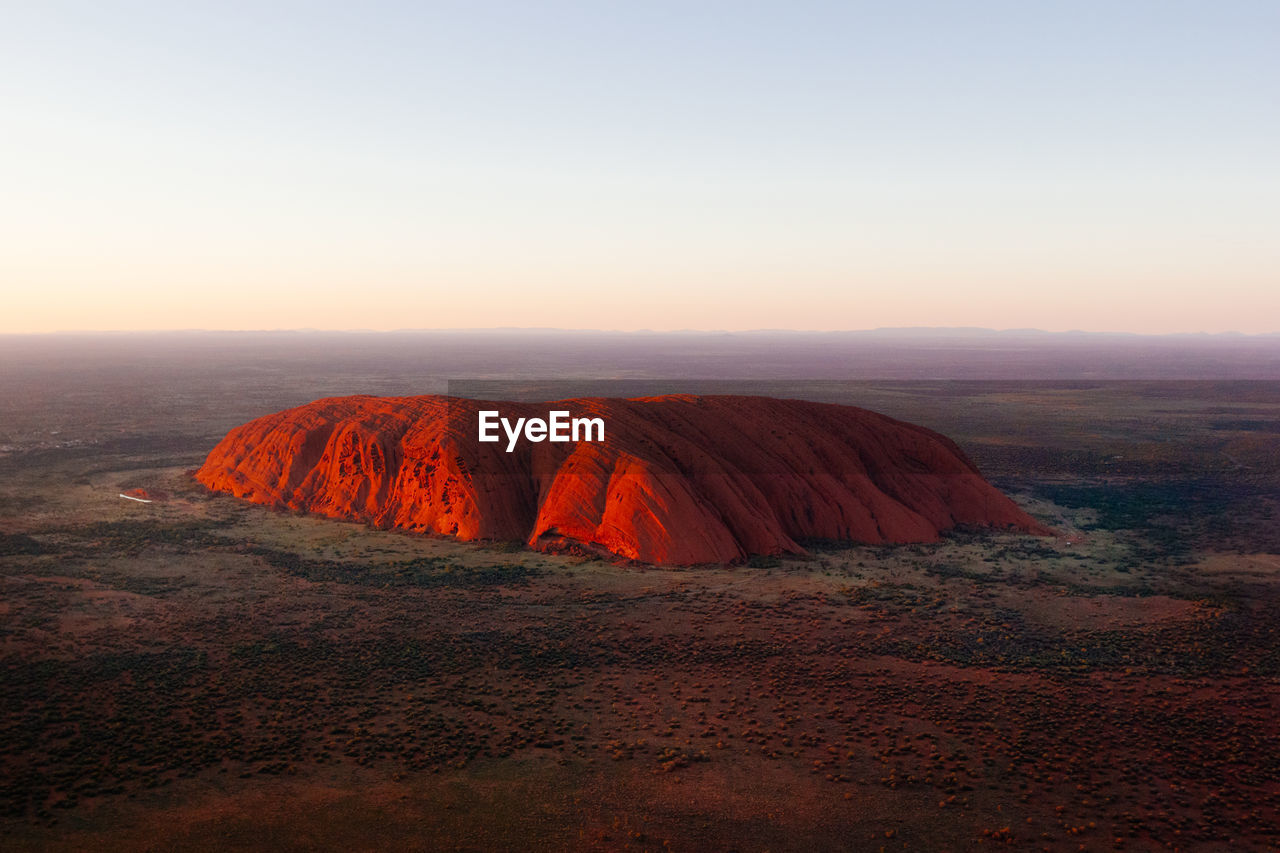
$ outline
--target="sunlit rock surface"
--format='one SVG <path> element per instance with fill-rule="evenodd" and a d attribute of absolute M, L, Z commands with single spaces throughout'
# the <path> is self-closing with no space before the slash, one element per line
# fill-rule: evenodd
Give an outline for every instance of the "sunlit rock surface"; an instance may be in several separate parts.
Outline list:
<path fill-rule="evenodd" d="M 804 553 L 799 542 L 813 538 L 874 544 L 927 542 L 959 524 L 1048 532 L 989 484 L 953 442 L 935 432 L 854 407 L 761 397 L 684 395 L 636 399 L 586 398 L 544 403 L 496 403 L 438 396 L 329 398 L 254 420 L 229 432 L 195 475 L 204 485 L 251 501 L 397 529 L 475 539 L 521 541 L 543 550 L 582 549 L 665 565 L 735 562 L 753 554 Z M 523 439 L 508 453 L 506 440 L 485 444 L 477 441 L 477 411 L 500 410 L 504 417 L 546 417 L 550 410 L 569 410 L 574 417 L 602 417 L 607 427 L 603 443 L 533 443 Z"/>

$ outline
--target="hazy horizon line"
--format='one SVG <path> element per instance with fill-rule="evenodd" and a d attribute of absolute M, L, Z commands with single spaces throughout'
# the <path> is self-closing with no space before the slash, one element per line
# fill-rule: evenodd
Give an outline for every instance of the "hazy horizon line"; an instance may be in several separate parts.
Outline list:
<path fill-rule="evenodd" d="M 1234 330 L 1214 331 L 1139 332 L 1120 330 L 1094 330 L 1084 329 L 1050 330 L 1033 327 L 929 326 L 887 326 L 841 329 L 757 328 L 731 329 L 696 328 L 664 329 L 610 329 L 606 328 L 531 326 L 496 326 L 492 327 L 411 327 L 388 329 L 350 328 L 285 327 L 248 329 L 218 328 L 111 329 L 68 329 L 30 332 L 0 331 L 0 337 L 41 337 L 94 335 L 255 334 L 362 334 L 385 335 L 421 333 L 537 333 L 636 335 L 695 335 L 700 334 L 733 335 L 783 334 L 804 335 L 845 335 L 882 333 L 1023 334 L 1051 336 L 1087 336 L 1147 338 L 1246 338 L 1251 339 L 1280 337 L 1280 331 L 1247 333 Z"/>

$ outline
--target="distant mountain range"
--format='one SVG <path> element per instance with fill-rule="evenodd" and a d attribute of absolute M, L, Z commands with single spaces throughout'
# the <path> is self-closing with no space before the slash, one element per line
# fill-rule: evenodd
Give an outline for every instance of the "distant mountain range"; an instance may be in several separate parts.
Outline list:
<path fill-rule="evenodd" d="M 0 336 L 0 361 L 8 370 L 90 366 L 95 370 L 150 364 L 173 370 L 184 364 L 213 377 L 226 370 L 263 370 L 319 377 L 358 370 L 373 379 L 410 376 L 455 379 L 660 379 L 747 380 L 930 379 L 975 380 L 1179 379 L 1280 380 L 1280 334 L 1179 334 L 1169 335 L 962 328 L 887 328 L 861 331 L 811 332 L 781 330 L 642 332 L 513 328 L 509 329 L 365 331 L 204 331 L 81 333 Z"/>

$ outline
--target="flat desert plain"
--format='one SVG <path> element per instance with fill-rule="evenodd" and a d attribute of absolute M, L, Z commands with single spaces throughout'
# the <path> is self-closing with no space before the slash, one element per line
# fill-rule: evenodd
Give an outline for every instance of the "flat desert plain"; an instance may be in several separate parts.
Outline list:
<path fill-rule="evenodd" d="M 1263 849 L 1275 843 L 1280 811 L 1280 384 L 1264 382 L 890 381 L 762 383 L 756 392 L 854 404 L 927 426 L 956 439 L 992 482 L 1060 535 L 1044 537 L 958 529 L 938 543 L 893 547 L 808 542 L 810 556 L 678 569 L 536 552 L 506 543 L 460 543 L 273 511 L 204 490 L 189 474 L 231 425 L 329 392 L 418 393 L 427 390 L 350 373 L 340 383 L 288 383 L 242 370 L 213 385 L 158 366 L 118 385 L 50 373 L 6 401 L 0 475 L 0 830 L 7 850 L 270 847 L 274 849 L 913 850 L 1015 845 L 1027 849 Z"/>

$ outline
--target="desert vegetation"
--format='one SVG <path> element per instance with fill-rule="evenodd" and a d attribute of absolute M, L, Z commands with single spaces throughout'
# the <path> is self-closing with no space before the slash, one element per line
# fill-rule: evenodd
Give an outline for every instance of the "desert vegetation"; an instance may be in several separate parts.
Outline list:
<path fill-rule="evenodd" d="M 1024 452 L 979 423 L 963 439 L 981 466 L 1057 537 L 956 529 L 939 542 L 894 547 L 806 541 L 808 556 L 757 557 L 741 565 L 671 568 L 404 534 L 259 507 L 207 492 L 188 476 L 205 444 L 169 447 L 184 464 L 148 466 L 130 452 L 53 455 L 33 466 L 20 453 L 4 458 L 0 625 L 0 820 L 13 847 L 130 847 L 159 843 L 207 847 L 270 836 L 286 847 L 352 841 L 464 850 L 521 844 L 592 849 L 910 849 L 1014 844 L 1034 849 L 1265 848 L 1280 817 L 1280 645 L 1274 622 L 1280 564 L 1273 541 L 1275 457 L 1194 423 L 1224 416 L 1160 395 L 1178 428 L 1160 457 L 1202 453 L 1223 440 L 1249 475 L 1215 481 L 1212 462 L 1172 473 L 1158 458 L 1147 471 L 1062 479 L 1052 460 L 1066 453 L 1091 457 L 1100 472 L 1122 438 L 1036 432 L 1044 468 L 1020 466 Z M 1006 411 L 1046 390 L 999 388 Z M 146 505 L 117 498 L 132 487 L 168 496 Z"/>

